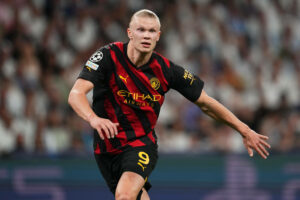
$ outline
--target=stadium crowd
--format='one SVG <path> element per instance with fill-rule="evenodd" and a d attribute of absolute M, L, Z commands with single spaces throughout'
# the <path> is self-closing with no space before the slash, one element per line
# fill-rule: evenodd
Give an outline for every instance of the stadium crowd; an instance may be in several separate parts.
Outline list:
<path fill-rule="evenodd" d="M 84 64 L 95 50 L 105 44 L 115 41 L 127 41 L 126 29 L 132 13 L 138 9 L 149 8 L 158 14 L 162 23 L 162 36 L 156 50 L 204 79 L 206 92 L 221 102 L 240 118 L 258 132 L 269 136 L 273 152 L 294 152 L 300 149 L 300 2 L 296 0 L 276 0 L 272 1 L 246 0 L 97 0 L 0 0 L 0 156 L 6 156 L 23 154 L 52 156 L 70 154 L 84 155 L 92 151 L 92 131 L 87 123 L 78 117 L 70 108 L 67 102 L 68 94 Z M 167 95 L 156 130 L 159 140 L 159 151 L 170 153 L 204 153 L 208 152 L 235 153 L 245 152 L 240 135 L 227 126 L 220 124 L 205 116 L 201 110 L 174 91 L 170 91 Z"/>

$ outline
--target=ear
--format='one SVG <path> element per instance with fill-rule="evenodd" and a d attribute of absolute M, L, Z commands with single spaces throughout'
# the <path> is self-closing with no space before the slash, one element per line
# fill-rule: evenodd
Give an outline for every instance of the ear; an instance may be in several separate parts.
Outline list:
<path fill-rule="evenodd" d="M 127 28 L 127 34 L 129 39 L 132 40 L 133 38 L 132 32 L 131 32 L 130 28 Z"/>
<path fill-rule="evenodd" d="M 158 42 L 160 38 L 161 34 L 161 30 L 160 32 L 159 30 L 158 35 L 156 42 Z"/>

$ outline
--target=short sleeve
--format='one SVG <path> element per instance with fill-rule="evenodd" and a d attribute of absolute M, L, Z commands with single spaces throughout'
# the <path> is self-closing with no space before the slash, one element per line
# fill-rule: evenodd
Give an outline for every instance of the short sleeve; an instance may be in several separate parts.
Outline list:
<path fill-rule="evenodd" d="M 94 52 L 93 54 L 85 64 L 81 72 L 78 77 L 92 82 L 94 85 L 98 84 L 104 80 L 106 74 L 110 64 L 110 52 L 108 48 L 107 47 L 103 47 Z"/>
<path fill-rule="evenodd" d="M 204 84 L 204 82 L 198 77 L 182 67 L 171 63 L 170 68 L 170 88 L 177 90 L 179 92 L 186 98 L 192 102 L 194 102 L 200 97 Z"/>

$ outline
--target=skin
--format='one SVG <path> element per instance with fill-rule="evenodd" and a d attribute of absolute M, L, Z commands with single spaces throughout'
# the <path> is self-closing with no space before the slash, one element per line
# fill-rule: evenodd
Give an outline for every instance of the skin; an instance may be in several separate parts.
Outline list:
<path fill-rule="evenodd" d="M 127 53 L 130 60 L 138 67 L 143 65 L 147 63 L 149 60 L 156 45 L 159 40 L 161 33 L 160 29 L 160 25 L 157 19 L 153 18 L 145 17 L 134 17 L 130 24 L 130 26 L 127 30 L 128 36 L 130 40 L 128 46 L 128 51 Z"/>
<path fill-rule="evenodd" d="M 202 111 L 214 119 L 225 123 L 240 133 L 243 138 L 243 144 L 252 158 L 254 149 L 262 157 L 266 159 L 269 154 L 266 148 L 270 148 L 270 146 L 266 141 L 269 137 L 261 135 L 250 129 L 247 125 L 242 122 L 231 112 L 216 100 L 207 95 L 205 91 L 203 90 L 198 100 L 194 103 L 199 106 Z M 155 18 L 137 16 L 133 18 L 127 31 L 129 39 L 127 54 L 132 63 L 139 67 L 147 63 L 149 60 L 156 45 L 159 40 L 161 34 L 159 21 Z M 94 87 L 93 83 L 79 78 L 75 83 L 69 95 L 69 103 L 79 116 L 90 123 L 91 126 L 98 131 L 100 138 L 114 138 L 117 134 L 117 123 L 113 123 L 108 119 L 101 118 L 96 115 L 91 108 L 85 95 Z M 145 182 L 142 176 L 133 172 L 124 172 L 119 181 L 116 190 L 115 196 L 116 200 L 136 200 L 138 194 L 141 189 L 143 190 L 142 196 L 142 200 L 150 200 L 149 196 L 143 187 Z"/>

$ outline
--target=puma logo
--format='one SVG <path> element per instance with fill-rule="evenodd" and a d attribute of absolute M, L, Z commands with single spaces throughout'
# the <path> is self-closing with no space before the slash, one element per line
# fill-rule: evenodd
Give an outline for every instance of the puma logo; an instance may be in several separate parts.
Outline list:
<path fill-rule="evenodd" d="M 86 67 L 89 71 L 90 72 L 91 72 L 91 68 L 90 67 Z"/>
<path fill-rule="evenodd" d="M 143 171 L 145 171 L 143 170 L 147 167 L 144 167 L 139 161 L 138 165 L 141 166 Z"/>
<path fill-rule="evenodd" d="M 122 75 L 119 75 L 120 79 L 122 79 L 124 83 L 125 81 L 126 85 L 127 83 L 128 74 L 125 79 Z"/>

